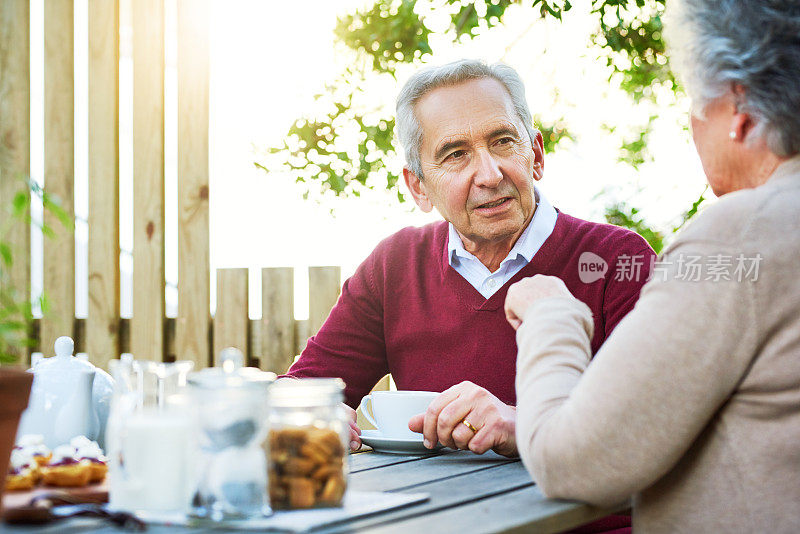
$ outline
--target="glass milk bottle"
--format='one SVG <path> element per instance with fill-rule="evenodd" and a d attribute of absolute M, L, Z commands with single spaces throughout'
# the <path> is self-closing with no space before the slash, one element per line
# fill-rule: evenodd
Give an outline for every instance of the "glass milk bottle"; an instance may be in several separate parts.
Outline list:
<path fill-rule="evenodd" d="M 189 511 L 196 480 L 196 444 L 194 412 L 188 404 L 184 391 L 188 372 L 192 369 L 194 363 L 185 361 L 166 363 L 134 360 L 130 357 L 110 361 L 110 369 L 116 381 L 106 435 L 109 470 L 109 500 L 111 509 L 135 512 L 144 517 L 169 514 L 183 514 Z"/>
<path fill-rule="evenodd" d="M 270 501 L 273 509 L 301 509 L 322 507 L 341 506 L 346 488 L 348 471 L 347 450 L 349 435 L 349 421 L 343 406 L 344 381 L 337 379 L 310 379 L 283 379 L 275 383 L 270 391 L 269 472 Z"/>

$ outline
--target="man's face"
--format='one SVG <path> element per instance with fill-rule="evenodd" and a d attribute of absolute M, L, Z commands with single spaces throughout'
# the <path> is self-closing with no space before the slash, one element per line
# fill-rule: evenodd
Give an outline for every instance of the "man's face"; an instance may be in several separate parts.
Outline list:
<path fill-rule="evenodd" d="M 510 247 L 527 225 L 534 214 L 533 181 L 542 178 L 543 154 L 541 135 L 531 141 L 523 124 L 516 114 L 509 94 L 499 82 L 490 78 L 480 78 L 451 86 L 434 89 L 417 102 L 415 109 L 423 134 L 420 153 L 423 175 L 421 182 L 410 170 L 405 172 L 406 181 L 418 205 L 426 212 L 434 207 L 455 227 L 468 249 L 479 250 L 483 246 L 508 242 Z"/>

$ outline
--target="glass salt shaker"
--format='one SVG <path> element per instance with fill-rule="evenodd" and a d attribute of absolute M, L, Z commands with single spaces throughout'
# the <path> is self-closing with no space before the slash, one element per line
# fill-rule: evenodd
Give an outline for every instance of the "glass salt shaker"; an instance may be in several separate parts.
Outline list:
<path fill-rule="evenodd" d="M 344 382 L 339 379 L 284 379 L 275 383 L 270 390 L 269 473 L 269 492 L 272 509 L 300 509 L 341 506 L 347 485 L 348 469 L 347 445 L 349 438 L 349 423 L 347 414 L 342 404 L 344 397 Z"/>
<path fill-rule="evenodd" d="M 267 407 L 269 387 L 276 378 L 275 374 L 241 366 L 243 356 L 237 349 L 226 349 L 222 355 L 222 367 L 205 369 L 190 375 L 188 382 L 199 409 L 199 434 L 201 454 L 200 477 L 193 504 L 193 515 L 216 521 L 260 517 L 271 514 L 267 494 L 267 470 L 265 454 L 262 445 L 266 437 L 268 418 Z"/>

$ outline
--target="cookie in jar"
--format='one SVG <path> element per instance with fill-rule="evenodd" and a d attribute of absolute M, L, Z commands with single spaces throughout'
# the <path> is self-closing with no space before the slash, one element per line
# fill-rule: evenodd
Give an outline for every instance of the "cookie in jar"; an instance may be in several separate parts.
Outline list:
<path fill-rule="evenodd" d="M 348 417 L 342 404 L 344 384 L 340 379 L 286 379 L 276 382 L 270 392 L 270 428 L 268 444 L 269 454 L 268 471 L 270 502 L 273 510 L 302 509 L 341 506 L 347 486 L 348 467 L 347 442 L 349 435 Z"/>

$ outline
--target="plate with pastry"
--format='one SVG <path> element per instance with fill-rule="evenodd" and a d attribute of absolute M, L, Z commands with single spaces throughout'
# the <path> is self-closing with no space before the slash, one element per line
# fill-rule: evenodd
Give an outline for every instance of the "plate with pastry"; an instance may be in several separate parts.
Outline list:
<path fill-rule="evenodd" d="M 41 467 L 42 477 L 42 483 L 49 486 L 68 487 L 77 487 L 86 486 L 89 482 L 91 478 L 91 462 L 87 460 L 76 458 L 76 449 L 68 443 L 57 447 L 53 450 L 50 462 L 46 465 Z"/>
<path fill-rule="evenodd" d="M 11 454 L 8 471 L 5 482 L 5 489 L 9 491 L 22 491 L 32 489 L 38 481 L 39 475 L 39 467 L 33 456 L 28 452 L 20 448 L 14 448 Z"/>
<path fill-rule="evenodd" d="M 40 467 L 47 464 L 50 460 L 52 456 L 50 449 L 44 444 L 43 436 L 39 434 L 27 434 L 19 437 L 15 448 L 21 449 L 32 456 Z"/>
<path fill-rule="evenodd" d="M 69 445 L 75 448 L 75 452 L 73 457 L 79 461 L 89 461 L 90 476 L 89 483 L 94 483 L 101 482 L 105 477 L 108 470 L 107 459 L 98 444 L 84 436 L 77 436 L 71 440 Z"/>

